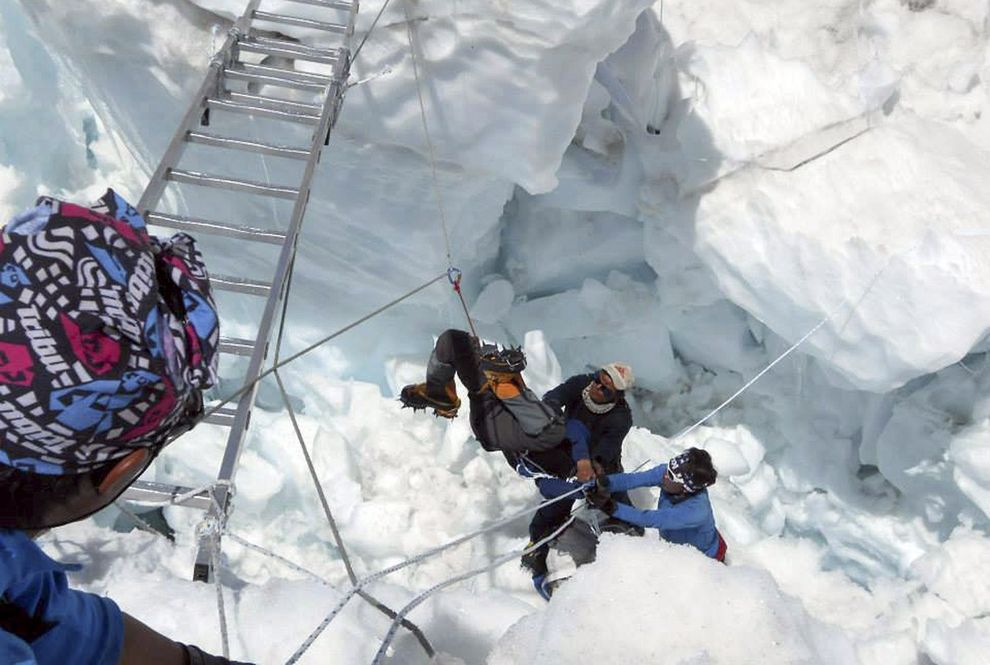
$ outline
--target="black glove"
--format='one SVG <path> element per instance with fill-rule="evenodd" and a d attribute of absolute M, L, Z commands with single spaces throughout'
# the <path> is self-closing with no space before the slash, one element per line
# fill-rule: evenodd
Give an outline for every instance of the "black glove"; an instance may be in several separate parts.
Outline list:
<path fill-rule="evenodd" d="M 607 476 L 599 476 L 596 480 L 595 485 L 586 490 L 585 497 L 588 503 L 603 512 L 611 516 L 617 510 L 617 505 L 615 501 L 612 497 L 609 488 L 609 482 Z"/>
<path fill-rule="evenodd" d="M 231 661 L 222 657 L 206 654 L 196 646 L 181 644 L 185 652 L 185 665 L 254 665 L 238 661 Z"/>

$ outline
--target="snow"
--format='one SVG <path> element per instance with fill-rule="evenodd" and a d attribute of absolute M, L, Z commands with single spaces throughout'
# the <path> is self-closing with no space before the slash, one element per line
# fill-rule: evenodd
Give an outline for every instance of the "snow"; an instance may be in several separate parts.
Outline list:
<path fill-rule="evenodd" d="M 726 567 L 685 546 L 658 544 L 654 539 L 604 536 L 596 561 L 580 569 L 570 582 L 563 586 L 545 611 L 529 616 L 512 627 L 489 658 L 491 665 L 554 662 L 574 662 L 587 659 L 608 664 L 630 662 L 708 663 L 856 663 L 853 645 L 834 627 L 822 624 L 808 615 L 798 602 L 780 592 L 768 572 L 747 566 Z"/>
<path fill-rule="evenodd" d="M 711 493 L 719 527 L 729 543 L 729 567 L 655 538 L 607 538 L 597 562 L 581 569 L 545 606 L 516 565 L 505 565 L 438 593 L 410 614 L 449 663 L 600 662 L 950 664 L 982 663 L 990 640 L 985 574 L 990 552 L 990 381 L 988 377 L 990 177 L 990 7 L 980 0 L 937 0 L 915 12 L 900 0 L 795 0 L 535 1 L 392 2 L 353 67 L 356 80 L 315 183 L 290 302 L 287 351 L 297 350 L 447 270 L 449 256 L 463 271 L 466 302 L 483 336 L 527 349 L 527 381 L 539 392 L 609 361 L 628 361 L 636 371 L 635 424 L 623 448 L 626 469 L 664 460 L 689 444 L 709 449 L 721 474 Z M 243 0 L 0 3 L 0 212 L 5 218 L 47 192 L 86 202 L 109 184 L 135 200 Z M 460 303 L 444 281 L 288 367 L 284 375 L 304 437 L 358 576 L 369 574 L 537 503 L 534 487 L 476 444 L 464 416 L 449 423 L 400 409 L 394 398 L 403 384 L 421 380 L 432 341 L 445 327 L 465 325 Z M 283 663 L 348 590 L 348 579 L 277 389 L 264 383 L 239 472 L 231 531 L 324 577 L 331 588 L 226 538 L 222 573 L 234 658 Z M 47 535 L 42 544 L 55 556 L 88 564 L 73 584 L 115 597 L 123 608 L 171 636 L 220 652 L 215 591 L 190 579 L 199 513 L 170 507 L 175 543 L 133 529 L 113 510 Z M 525 518 L 373 583 L 369 591 L 397 609 L 431 586 L 525 544 Z M 368 604 L 354 598 L 301 662 L 370 662 L 390 622 Z M 148 479 L 199 486 L 216 476 L 225 430 L 204 424 L 165 451 Z M 224 243 L 202 239 L 215 273 L 264 274 L 273 259 L 264 249 L 236 255 Z M 702 418 L 822 320 L 822 328 L 710 421 L 680 439 L 669 438 Z M 247 177 L 280 182 L 294 173 L 275 159 L 225 165 Z M 408 11 L 437 169 L 434 182 L 409 52 Z M 251 310 L 230 299 L 221 302 L 226 335 L 250 336 Z M 286 211 L 246 200 L 228 213 L 256 226 Z M 400 630 L 390 661 L 426 662 L 416 641 Z M 317 17 L 318 8 L 273 0 L 265 9 Z M 359 32 L 369 28 L 382 3 L 361 5 Z M 180 211 L 211 206 L 183 192 L 172 201 Z M 240 368 L 222 365 L 223 391 L 238 386 Z M 639 507 L 655 502 L 653 490 L 632 493 Z M 246 123 L 261 139 L 266 125 Z"/>

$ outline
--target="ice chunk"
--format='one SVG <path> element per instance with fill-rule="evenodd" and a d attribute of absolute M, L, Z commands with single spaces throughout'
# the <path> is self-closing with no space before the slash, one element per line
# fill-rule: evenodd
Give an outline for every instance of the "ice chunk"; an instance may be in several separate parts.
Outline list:
<path fill-rule="evenodd" d="M 961 133 L 933 123 L 903 120 L 895 126 L 880 127 L 791 173 L 759 173 L 751 170 L 728 179 L 700 201 L 696 225 L 697 249 L 731 299 L 789 340 L 796 340 L 827 314 L 834 318 L 804 346 L 859 387 L 876 391 L 893 389 L 914 377 L 944 367 L 965 355 L 990 329 L 985 313 L 990 307 L 990 263 L 979 242 L 964 243 L 953 234 L 978 219 L 987 220 L 990 197 L 982 183 L 990 176 L 990 160 L 985 152 L 969 144 Z"/>
<path fill-rule="evenodd" d="M 733 442 L 715 437 L 711 437 L 704 442 L 703 448 L 711 454 L 713 463 L 718 472 L 726 476 L 741 476 L 750 472 L 752 468 L 738 446 Z"/>
<path fill-rule="evenodd" d="M 851 643 L 837 628 L 811 618 L 798 601 L 784 595 L 768 573 L 746 566 L 722 566 L 688 546 L 673 546 L 653 539 L 605 535 L 596 562 L 583 567 L 557 591 L 547 609 L 522 619 L 503 636 L 488 661 L 489 665 L 578 661 L 615 662 L 638 662 L 702 663 L 791 662 L 840 664 L 857 662 Z"/>

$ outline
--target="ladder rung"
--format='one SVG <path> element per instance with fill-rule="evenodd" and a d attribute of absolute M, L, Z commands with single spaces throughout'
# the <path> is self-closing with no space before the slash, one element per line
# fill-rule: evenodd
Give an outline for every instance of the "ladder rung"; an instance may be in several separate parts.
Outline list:
<path fill-rule="evenodd" d="M 211 286 L 217 290 L 234 292 L 267 297 L 271 291 L 271 287 L 269 283 L 249 279 L 217 274 L 211 274 L 210 279 Z"/>
<path fill-rule="evenodd" d="M 242 103 L 218 98 L 207 98 L 207 103 L 210 108 L 231 112 L 240 113 L 261 117 L 267 117 L 275 119 L 314 125 L 319 122 L 320 116 L 283 109 L 279 109 Z"/>
<path fill-rule="evenodd" d="M 331 9 L 335 9 L 345 11 L 350 11 L 352 8 L 352 3 L 345 0 L 291 0 L 303 4 L 314 5 Z"/>
<path fill-rule="evenodd" d="M 177 497 L 186 495 L 194 489 L 176 485 L 149 482 L 138 480 L 131 484 L 123 494 L 122 499 L 139 503 L 173 503 Z M 176 505 L 205 509 L 211 508 L 212 502 L 208 490 L 204 490 L 189 497 Z"/>
<path fill-rule="evenodd" d="M 220 353 L 226 353 L 234 355 L 250 356 L 254 349 L 255 342 L 253 340 L 237 338 L 220 337 L 219 347 Z"/>
<path fill-rule="evenodd" d="M 234 422 L 237 413 L 237 409 L 233 407 L 221 407 L 220 409 L 204 418 L 202 422 L 224 426 L 232 426 Z"/>
<path fill-rule="evenodd" d="M 298 48 L 291 42 L 281 42 L 276 45 L 275 40 L 261 42 L 256 39 L 246 39 L 238 42 L 238 47 L 243 51 L 258 53 L 265 55 L 279 56 L 299 60 L 303 60 L 317 63 L 332 64 L 336 63 L 340 57 L 337 51 L 319 51 L 311 49 Z"/>
<path fill-rule="evenodd" d="M 240 191 L 255 194 L 288 199 L 296 199 L 299 193 L 297 189 L 285 186 L 273 185 L 227 177 L 174 169 L 167 171 L 166 178 L 171 181 L 187 184 Z"/>
<path fill-rule="evenodd" d="M 150 211 L 144 215 L 148 223 L 154 224 L 180 230 L 190 231 L 279 245 L 285 241 L 285 234 L 277 231 L 271 231 L 244 226 L 231 225 L 200 218 L 180 216 L 165 213 Z"/>
<path fill-rule="evenodd" d="M 308 149 L 276 145 L 242 139 L 227 137 L 194 131 L 189 131 L 186 139 L 191 142 L 216 147 L 247 151 L 281 157 L 304 160 L 310 155 Z"/>
<path fill-rule="evenodd" d="M 258 43 L 291 50 L 322 55 L 339 57 L 339 49 L 329 48 L 323 48 L 315 46 L 289 38 L 277 37 L 271 36 L 268 32 L 255 29 L 250 29 L 247 37 L 252 41 Z"/>
<path fill-rule="evenodd" d="M 263 21 L 281 24 L 315 29 L 338 34 L 350 34 L 349 25 L 333 23 L 300 17 L 255 10 L 252 14 L 252 18 L 259 21 Z"/>
<path fill-rule="evenodd" d="M 320 85 L 321 89 L 330 83 L 331 77 L 320 74 L 293 69 L 289 69 L 268 65 L 238 62 L 234 64 L 233 71 L 241 71 L 250 74 L 271 76 L 296 81 L 303 83 L 311 83 Z"/>
<path fill-rule="evenodd" d="M 321 83 L 297 80 L 259 73 L 251 73 L 239 68 L 225 68 L 224 75 L 227 80 L 234 81 L 244 81 L 249 83 L 253 83 L 314 92 L 321 92 L 325 89 L 326 85 Z"/>
<path fill-rule="evenodd" d="M 290 112 L 296 112 L 312 114 L 318 117 L 322 110 L 322 106 L 307 103 L 235 91 L 228 91 L 226 96 L 231 100 Z"/>

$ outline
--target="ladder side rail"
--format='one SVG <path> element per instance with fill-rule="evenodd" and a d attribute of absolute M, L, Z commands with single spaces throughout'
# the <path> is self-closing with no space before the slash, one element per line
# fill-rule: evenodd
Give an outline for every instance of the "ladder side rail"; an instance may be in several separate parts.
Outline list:
<path fill-rule="evenodd" d="M 211 61 L 205 78 L 181 122 L 179 129 L 173 136 L 136 207 L 141 214 L 145 214 L 156 206 L 164 191 L 167 171 L 174 166 L 184 150 L 186 132 L 200 123 L 199 119 L 206 108 L 206 99 L 219 88 L 221 72 L 226 64 L 221 56 L 229 54 L 242 33 L 246 34 L 249 28 L 251 15 L 260 4 L 262 0 L 250 0 L 244 14 L 237 20 L 229 31 L 221 48 Z"/>
<path fill-rule="evenodd" d="M 255 381 L 262 372 L 275 322 L 295 256 L 301 226 L 308 203 L 312 178 L 319 163 L 325 138 L 331 129 L 346 88 L 346 79 L 349 72 L 349 50 L 341 49 L 342 56 L 334 66 L 334 75 L 326 96 L 319 123 L 313 135 L 310 152 L 299 189 L 299 195 L 295 202 L 273 280 L 272 288 L 264 310 L 245 379 L 249 383 Z M 217 524 L 225 524 L 231 496 L 230 487 L 235 477 L 259 384 L 255 383 L 237 402 L 237 412 L 231 427 L 217 479 L 215 504 L 210 508 L 209 515 Z M 212 539 L 208 535 L 200 540 L 194 572 L 194 580 L 208 580 L 210 571 Z"/>
<path fill-rule="evenodd" d="M 352 0 L 348 13 L 348 17 L 347 22 L 349 29 L 344 38 L 344 46 L 347 50 L 348 56 L 348 60 L 353 50 L 353 46 L 354 34 L 356 29 L 357 17 L 359 10 L 359 4 L 360 0 Z"/>

